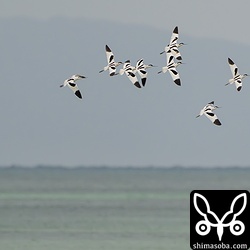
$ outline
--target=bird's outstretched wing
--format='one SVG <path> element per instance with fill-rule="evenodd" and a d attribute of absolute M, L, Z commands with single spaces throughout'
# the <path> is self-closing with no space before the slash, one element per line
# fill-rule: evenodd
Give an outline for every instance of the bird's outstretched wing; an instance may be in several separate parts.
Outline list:
<path fill-rule="evenodd" d="M 173 31 L 171 37 L 169 46 L 170 45 L 171 45 L 175 43 L 177 43 L 177 41 L 179 37 L 178 30 L 178 26 L 176 26 Z"/>
<path fill-rule="evenodd" d="M 220 126 L 221 124 L 221 123 L 218 118 L 216 114 L 211 111 L 207 111 L 204 113 L 205 115 L 210 121 L 216 125 Z"/>
<path fill-rule="evenodd" d="M 124 63 L 123 68 L 125 73 L 129 79 L 136 87 L 141 88 L 141 85 L 140 85 L 136 76 L 135 73 L 134 73 L 130 63 L 130 60 L 128 60 Z"/>
<path fill-rule="evenodd" d="M 78 98 L 82 99 L 82 96 L 80 91 L 77 85 L 74 81 L 68 81 L 68 85 L 69 87 L 74 93 Z"/>
<path fill-rule="evenodd" d="M 175 84 L 178 84 L 176 85 L 181 86 L 181 82 L 180 77 L 175 65 L 174 60 L 174 56 L 170 53 L 166 53 L 167 60 L 167 64 L 168 70 Z"/>
<path fill-rule="evenodd" d="M 111 50 L 107 44 L 105 48 L 106 50 L 106 55 L 109 68 L 109 72 L 110 76 L 112 76 L 116 74 L 116 70 L 114 56 L 113 52 Z"/>
<path fill-rule="evenodd" d="M 136 65 L 136 69 L 141 78 L 142 85 L 145 86 L 147 77 L 147 73 L 144 63 L 143 59 L 139 59 L 141 60 L 138 60 Z"/>
<path fill-rule="evenodd" d="M 228 61 L 230 68 L 230 69 L 232 73 L 233 77 L 237 77 L 235 76 L 239 75 L 239 71 L 237 65 L 229 58 L 228 57 Z"/>

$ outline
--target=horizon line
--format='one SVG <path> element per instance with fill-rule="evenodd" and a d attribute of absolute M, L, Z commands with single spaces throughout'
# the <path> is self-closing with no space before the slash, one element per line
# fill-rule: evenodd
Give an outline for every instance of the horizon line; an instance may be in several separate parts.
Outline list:
<path fill-rule="evenodd" d="M 48 169 L 167 169 L 171 170 L 176 169 L 193 169 L 197 170 L 216 169 L 250 169 L 250 165 L 248 166 L 236 166 L 238 165 L 230 166 L 231 165 L 225 166 L 185 166 L 179 165 L 167 166 L 163 166 L 143 165 L 145 166 L 128 165 L 124 166 L 120 165 L 115 166 L 111 165 L 77 165 L 73 166 L 61 165 L 60 164 L 56 165 L 48 164 L 49 165 L 41 164 L 30 166 L 26 166 L 17 164 L 13 164 L 11 165 L 5 165 L 7 166 L 2 165 L 1 164 L 0 169 L 30 169 L 43 169 L 41 168 Z"/>

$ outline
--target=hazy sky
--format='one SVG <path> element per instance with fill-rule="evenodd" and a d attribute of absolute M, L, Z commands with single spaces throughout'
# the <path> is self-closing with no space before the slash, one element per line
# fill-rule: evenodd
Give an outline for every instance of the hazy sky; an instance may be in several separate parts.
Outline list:
<path fill-rule="evenodd" d="M 182 26 L 182 32 L 193 36 L 216 37 L 249 44 L 250 42 L 248 30 L 249 30 L 249 24 L 248 20 L 250 4 L 248 0 L 240 0 L 236 2 L 232 0 L 212 0 L 208 1 L 192 0 L 188 1 L 184 0 L 173 1 L 161 0 L 150 1 L 140 0 L 126 0 L 128 1 L 112 0 L 99 1 L 73 0 L 64 1 L 58 0 L 45 0 L 41 1 L 25 0 L 21 1 L 17 0 L 1 0 L 0 18 L 28 17 L 45 20 L 56 17 L 81 18 L 88 18 L 94 20 L 109 20 L 118 23 L 139 24 L 151 26 L 160 29 L 164 29 L 173 22 Z"/>
<path fill-rule="evenodd" d="M 3 0 L 1 4 L 0 12 L 1 76 L 0 105 L 0 166 L 18 165 L 31 166 L 42 164 L 73 166 L 81 165 L 94 166 L 98 165 L 117 166 L 171 166 L 175 165 L 192 166 L 249 166 L 250 130 L 249 106 L 250 78 L 244 79 L 242 91 L 237 93 L 234 86 L 225 86 L 231 74 L 226 57 L 231 57 L 238 65 L 241 73 L 250 73 L 248 55 L 250 51 L 249 13 L 250 2 L 225 0 L 215 1 L 189 1 L 185 0 L 173 1 L 73 1 L 59 1 L 51 0 L 35 1 Z M 109 45 L 115 54 L 115 59 L 123 61 L 130 59 L 133 65 L 142 56 L 146 63 L 153 63 L 159 67 L 149 70 L 148 78 L 146 87 L 140 90 L 136 89 L 125 76 L 108 77 L 107 71 L 99 75 L 98 71 L 106 65 L 105 44 Z M 181 48 L 184 64 L 178 68 L 184 85 L 176 87 L 168 74 L 156 74 L 165 63 L 165 57 L 159 55 L 169 40 L 173 27 L 179 26 L 180 40 L 188 44 Z M 79 101 L 68 88 L 58 88 L 65 79 L 76 73 L 89 77 L 78 83 L 85 99 Z M 221 127 L 214 126 L 206 117 L 195 118 L 203 106 L 213 100 L 221 108 L 216 112 L 222 123 Z"/>

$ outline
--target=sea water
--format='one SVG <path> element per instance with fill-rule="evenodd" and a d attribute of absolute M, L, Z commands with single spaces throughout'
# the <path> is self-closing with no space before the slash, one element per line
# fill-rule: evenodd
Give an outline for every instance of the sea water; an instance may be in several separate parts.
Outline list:
<path fill-rule="evenodd" d="M 174 250 L 189 249 L 189 203 L 190 191 L 197 189 L 250 189 L 250 168 L 225 168 L 221 169 L 177 168 L 79 168 L 71 169 L 43 167 L 37 168 L 0 168 L 0 250 L 7 250 L 96 250 L 131 250 L 148 249 L 152 250 L 169 249 Z"/>

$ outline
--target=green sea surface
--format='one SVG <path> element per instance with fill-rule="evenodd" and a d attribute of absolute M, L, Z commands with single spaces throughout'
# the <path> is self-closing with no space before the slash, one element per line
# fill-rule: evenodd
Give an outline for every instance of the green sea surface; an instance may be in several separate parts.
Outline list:
<path fill-rule="evenodd" d="M 173 250 L 190 249 L 189 237 L 190 233 L 189 226 L 189 198 L 191 190 L 200 189 L 237 189 L 250 190 L 250 168 L 215 168 L 211 169 L 187 168 L 106 168 L 78 168 L 74 169 L 56 168 L 0 168 L 0 250 L 119 250 L 164 250 L 169 249 Z"/>

